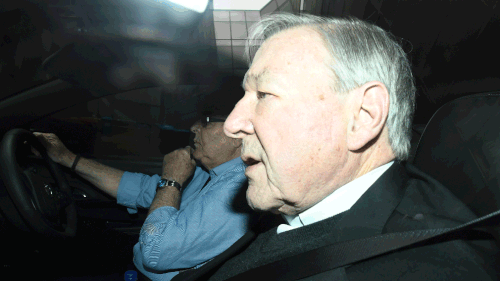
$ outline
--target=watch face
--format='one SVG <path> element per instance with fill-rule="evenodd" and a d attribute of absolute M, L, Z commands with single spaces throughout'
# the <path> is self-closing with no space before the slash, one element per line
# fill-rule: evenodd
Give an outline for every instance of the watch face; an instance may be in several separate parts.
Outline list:
<path fill-rule="evenodd" d="M 167 181 L 166 179 L 160 179 L 157 185 L 157 187 L 162 187 L 166 185 Z"/>

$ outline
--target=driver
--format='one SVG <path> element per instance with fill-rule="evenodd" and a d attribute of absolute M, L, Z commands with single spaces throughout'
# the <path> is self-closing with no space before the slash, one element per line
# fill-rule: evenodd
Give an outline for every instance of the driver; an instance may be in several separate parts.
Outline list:
<path fill-rule="evenodd" d="M 67 167 L 72 167 L 76 173 L 103 191 L 117 199 L 117 203 L 128 207 L 131 213 L 137 212 L 137 207 L 150 208 L 140 233 L 139 241 L 133 248 L 134 257 L 133 261 L 140 273 L 153 280 L 169 280 L 181 270 L 198 267 L 224 251 L 249 230 L 254 214 L 247 206 L 244 196 L 237 196 L 241 190 L 245 191 L 247 182 L 244 174 L 245 166 L 240 157 L 242 140 L 225 136 L 223 126 L 230 109 L 226 112 L 214 111 L 192 125 L 191 130 L 194 134 L 194 149 L 188 146 L 171 152 L 164 156 L 162 175 L 148 175 L 123 171 L 74 154 L 66 147 L 56 135 L 44 133 L 34 133 L 41 141 L 47 149 L 47 153 L 53 161 Z M 237 210 L 232 206 L 243 206 L 244 210 Z M 187 180 L 192 176 L 191 182 Z"/>

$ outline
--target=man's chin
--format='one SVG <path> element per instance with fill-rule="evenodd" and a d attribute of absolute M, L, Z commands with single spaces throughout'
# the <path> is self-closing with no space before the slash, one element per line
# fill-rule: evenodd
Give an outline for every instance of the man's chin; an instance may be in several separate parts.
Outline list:
<path fill-rule="evenodd" d="M 266 200 L 262 200 L 264 196 L 254 196 L 248 193 L 248 189 L 247 192 L 247 202 L 251 209 L 255 211 L 271 212 L 275 214 L 280 214 L 279 210 L 279 206 L 277 206 L 270 203 L 272 202 L 267 202 Z"/>
<path fill-rule="evenodd" d="M 192 153 L 191 157 L 197 161 L 200 161 L 201 159 L 201 154 L 199 150 L 200 149 L 195 149 Z"/>

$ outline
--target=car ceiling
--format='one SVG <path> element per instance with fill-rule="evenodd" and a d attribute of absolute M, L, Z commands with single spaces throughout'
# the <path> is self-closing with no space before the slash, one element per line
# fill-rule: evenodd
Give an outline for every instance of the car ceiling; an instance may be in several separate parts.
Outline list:
<path fill-rule="evenodd" d="M 312 13 L 325 16 L 352 16 L 371 21 L 402 39 L 402 44 L 410 57 L 418 90 L 416 123 L 426 123 L 435 110 L 445 102 L 464 95 L 482 92 L 497 91 L 500 87 L 500 77 L 498 67 L 500 56 L 497 50 L 497 39 L 500 32 L 500 17 L 498 1 L 480 0 L 458 1 L 414 0 L 410 1 L 392 0 L 316 0 Z M 157 7 L 140 7 L 137 1 L 94 0 L 86 1 L 79 13 L 73 16 L 81 18 L 83 25 L 97 27 L 103 30 L 110 26 L 140 26 L 146 23 L 172 35 L 166 40 L 160 42 L 154 38 L 140 38 L 127 36 L 121 33 L 103 36 L 96 33 L 74 36 L 69 40 L 76 44 L 66 46 L 45 65 L 53 74 L 93 90 L 118 91 L 161 84 L 205 84 L 218 78 L 210 48 L 196 40 L 198 19 L 183 22 L 172 15 L 167 18 L 145 17 L 144 13 L 153 12 Z M 134 81 L 110 83 L 109 76 L 101 75 L 104 68 L 116 67 L 117 62 L 128 67 L 129 71 L 141 74 Z M 164 70 L 151 71 L 158 62 L 174 66 L 171 70 L 171 76 L 161 76 Z M 172 110 L 180 115 L 193 112 L 182 112 L 182 104 L 173 104 L 166 111 Z M 9 1 L 9 5 L 1 4 L 3 12 L 15 9 L 17 5 Z M 27 1 L 43 8 L 42 1 Z M 59 15 L 46 13 L 57 22 Z M 192 107 L 186 107 L 186 111 L 192 111 Z M 141 49 L 150 51 L 141 53 Z M 67 60 L 68 54 L 72 61 Z"/>

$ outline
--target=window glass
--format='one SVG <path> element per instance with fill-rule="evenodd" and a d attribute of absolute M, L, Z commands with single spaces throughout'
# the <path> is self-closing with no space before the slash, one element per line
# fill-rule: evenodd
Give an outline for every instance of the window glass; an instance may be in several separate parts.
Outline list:
<path fill-rule="evenodd" d="M 121 93 L 101 98 L 66 109 L 34 123 L 31 128 L 36 131 L 52 132 L 57 134 L 69 149 L 76 153 L 99 158 L 127 158 L 140 159 L 161 158 L 171 150 L 188 145 L 190 134 L 188 130 L 177 130 L 169 124 L 165 124 L 165 113 L 161 111 L 163 93 L 160 88 L 149 88 Z"/>

